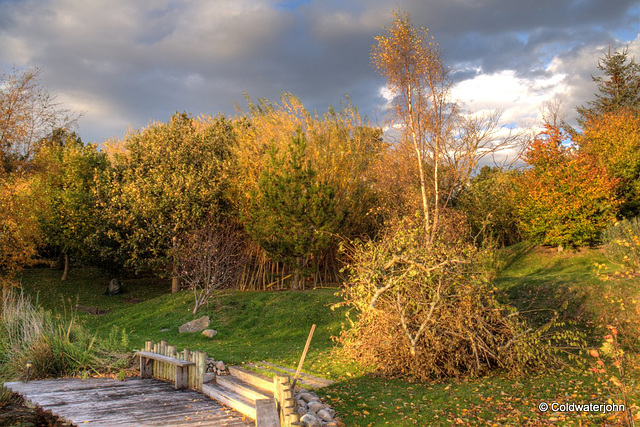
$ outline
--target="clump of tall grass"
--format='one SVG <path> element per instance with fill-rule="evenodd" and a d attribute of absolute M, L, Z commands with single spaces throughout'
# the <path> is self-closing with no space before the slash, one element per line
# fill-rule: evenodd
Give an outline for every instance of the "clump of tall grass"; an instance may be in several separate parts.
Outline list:
<path fill-rule="evenodd" d="M 23 293 L 12 290 L 3 292 L 0 310 L 0 380 L 17 380 L 25 377 L 27 360 L 31 362 L 30 379 L 99 374 L 126 368 L 129 362 L 127 357 L 116 353 L 123 348 L 116 349 L 110 342 L 106 349 L 78 323 L 75 311 L 65 309 L 61 315 L 54 315 L 38 307 Z"/>

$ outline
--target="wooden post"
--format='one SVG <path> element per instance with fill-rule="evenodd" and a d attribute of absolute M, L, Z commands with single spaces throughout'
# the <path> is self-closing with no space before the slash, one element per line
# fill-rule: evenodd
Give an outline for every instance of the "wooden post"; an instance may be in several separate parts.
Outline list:
<path fill-rule="evenodd" d="M 293 380 L 292 387 L 293 388 L 295 387 L 298 377 L 300 373 L 310 345 L 314 332 L 316 326 L 317 325 L 313 324 L 310 331 L 307 341 L 298 366 Z"/>
<path fill-rule="evenodd" d="M 175 365 L 174 369 L 170 369 L 170 380 L 176 383 L 176 388 L 179 388 L 177 384 L 178 376 L 178 370 L 182 370 L 182 368 L 177 365 Z M 167 356 L 174 358 L 176 358 L 177 350 L 175 346 L 173 346 L 169 345 L 168 347 L 167 345 Z"/>
<path fill-rule="evenodd" d="M 193 388 L 193 384 L 194 370 L 193 366 L 189 366 L 187 369 L 188 385 L 189 388 Z M 185 348 L 183 351 L 183 359 L 188 361 L 192 361 L 192 358 L 191 353 L 189 349 Z"/>
<path fill-rule="evenodd" d="M 293 398 L 293 390 L 288 382 L 282 385 L 284 387 L 282 395 L 282 401 L 283 411 L 286 421 L 286 425 L 290 426 L 292 421 L 291 417 L 296 411 L 295 405 L 295 401 Z"/>
<path fill-rule="evenodd" d="M 291 411 L 287 408 L 288 402 L 285 400 L 293 397 L 293 395 L 289 381 L 290 381 L 290 377 L 285 375 L 276 375 L 274 378 L 274 382 L 275 388 L 274 397 L 276 400 L 282 426 L 285 426 L 287 421 L 286 416 L 287 413 Z"/>
<path fill-rule="evenodd" d="M 158 361 L 155 360 L 151 363 L 153 363 L 153 372 L 154 376 L 159 376 L 160 364 Z M 158 354 L 160 343 L 153 343 L 153 350 L 152 350 L 154 353 Z"/>
<path fill-rule="evenodd" d="M 197 368 L 197 382 L 196 386 L 198 391 L 202 390 L 203 381 L 203 377 L 206 370 L 206 353 L 204 352 L 198 351 Z"/>
<path fill-rule="evenodd" d="M 153 361 L 140 356 L 140 374 L 141 378 L 148 378 L 153 376 Z M 144 349 L 146 351 L 150 351 L 153 346 L 153 341 L 146 341 Z"/>
<path fill-rule="evenodd" d="M 167 363 L 163 362 L 162 361 L 162 365 L 160 378 L 165 380 L 168 379 L 167 371 L 168 369 Z M 159 354 L 164 355 L 166 356 L 166 352 L 167 342 L 166 340 L 162 340 L 160 343 L 160 350 Z"/>
<path fill-rule="evenodd" d="M 289 414 L 289 422 L 291 426 L 303 425 L 302 424 L 300 421 L 300 417 L 301 418 L 300 414 L 296 412 Z"/>

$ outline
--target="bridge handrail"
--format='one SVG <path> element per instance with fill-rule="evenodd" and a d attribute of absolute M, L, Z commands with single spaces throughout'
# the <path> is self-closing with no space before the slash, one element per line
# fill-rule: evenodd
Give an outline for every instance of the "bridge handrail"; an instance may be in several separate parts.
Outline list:
<path fill-rule="evenodd" d="M 136 352 L 135 354 L 140 357 L 140 369 L 141 377 L 153 377 L 174 382 L 176 388 L 190 388 L 198 391 L 202 391 L 202 385 L 206 367 L 206 353 L 199 351 L 192 351 L 188 349 L 184 349 L 178 353 L 176 346 L 169 346 L 165 340 L 158 343 L 151 341 L 146 341 L 144 349 Z"/>

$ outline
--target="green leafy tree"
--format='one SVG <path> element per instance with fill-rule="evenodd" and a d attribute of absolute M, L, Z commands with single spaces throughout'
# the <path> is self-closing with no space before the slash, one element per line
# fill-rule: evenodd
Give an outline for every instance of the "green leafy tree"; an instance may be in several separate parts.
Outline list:
<path fill-rule="evenodd" d="M 472 228 L 472 233 L 480 238 L 488 238 L 503 246 L 511 245 L 520 241 L 521 237 L 519 232 L 516 208 L 517 192 L 517 174 L 513 171 L 504 170 L 497 167 L 484 166 L 478 175 L 471 180 L 469 186 L 462 191 L 457 198 L 455 206 L 466 214 Z"/>
<path fill-rule="evenodd" d="M 607 53 L 598 63 L 598 69 L 603 72 L 603 76 L 591 78 L 597 84 L 599 92 L 595 94 L 596 99 L 577 109 L 583 122 L 593 116 L 612 112 L 624 108 L 629 108 L 637 111 L 640 110 L 640 64 L 635 63 L 634 59 L 628 59 L 628 49 L 620 51 L 610 49 Z"/>
<path fill-rule="evenodd" d="M 35 180 L 37 182 L 39 194 L 45 205 L 39 216 L 45 244 L 60 250 L 64 260 L 64 271 L 61 280 L 66 280 L 69 270 L 69 256 L 73 255 L 81 260 L 88 261 L 92 258 L 91 242 L 93 237 L 101 226 L 95 189 L 96 179 L 108 166 L 105 154 L 99 152 L 95 144 L 85 145 L 75 133 L 59 129 L 48 139 L 41 141 L 36 157 L 37 173 Z"/>
<path fill-rule="evenodd" d="M 113 167 L 102 183 L 101 204 L 109 220 L 109 225 L 101 238 L 105 255 L 139 271 L 148 270 L 163 274 L 173 268 L 173 277 L 177 278 L 177 265 L 174 261 L 178 237 L 198 228 L 208 219 L 224 214 L 226 205 L 223 193 L 226 185 L 223 164 L 227 156 L 227 150 L 234 133 L 231 123 L 223 116 L 196 120 L 185 113 L 175 113 L 167 123 L 154 123 L 142 130 L 128 135 L 123 144 L 123 152 L 114 154 Z M 175 293 L 178 289 L 178 283 L 175 279 L 172 288 Z"/>
<path fill-rule="evenodd" d="M 375 168 L 380 162 L 379 158 L 389 145 L 382 141 L 382 131 L 371 126 L 366 117 L 362 117 L 348 98 L 337 108 L 330 108 L 323 116 L 308 111 L 298 99 L 290 94 L 283 94 L 277 102 L 264 99 L 253 102 L 249 97 L 246 116 L 234 122 L 237 130 L 236 143 L 232 149 L 231 162 L 233 178 L 230 183 L 230 199 L 238 212 L 247 212 L 250 204 L 252 191 L 257 191 L 260 176 L 269 160 L 270 147 L 277 149 L 282 154 L 287 152 L 291 137 L 299 128 L 304 132 L 306 143 L 305 156 L 315 173 L 315 179 L 328 185 L 335 191 L 334 199 L 336 210 L 344 214 L 336 233 L 345 238 L 350 238 L 375 235 L 382 221 L 379 193 L 374 186 L 378 179 L 378 174 Z M 290 274 L 285 267 L 256 245 L 252 245 L 250 250 L 254 252 L 243 279 L 243 286 L 263 287 Z M 317 273 L 313 279 L 325 282 L 340 282 L 343 278 L 340 272 L 342 264 L 336 243 L 330 244 L 321 254 L 316 253 L 310 262 Z"/>
<path fill-rule="evenodd" d="M 333 233 L 340 223 L 341 215 L 337 214 L 335 207 L 334 193 L 332 187 L 315 179 L 316 174 L 306 157 L 306 140 L 302 133 L 298 132 L 297 136 L 292 138 L 286 154 L 281 156 L 275 148 L 271 148 L 265 169 L 261 173 L 257 188 L 252 194 L 246 220 L 246 228 L 255 241 L 268 253 L 276 259 L 288 265 L 294 272 L 293 288 L 298 290 L 300 281 L 307 271 L 309 259 L 327 246 Z"/>

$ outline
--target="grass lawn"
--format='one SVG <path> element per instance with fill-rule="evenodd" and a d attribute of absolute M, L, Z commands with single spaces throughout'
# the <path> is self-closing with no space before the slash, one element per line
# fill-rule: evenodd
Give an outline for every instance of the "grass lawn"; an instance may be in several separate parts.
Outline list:
<path fill-rule="evenodd" d="M 339 301 L 334 288 L 300 292 L 224 292 L 208 306 L 203 307 L 197 316 L 208 315 L 218 333 L 212 340 L 197 334 L 178 334 L 178 326 L 194 317 L 191 313 L 193 298 L 188 292 L 170 296 L 168 283 L 151 279 L 125 280 L 126 294 L 108 297 L 103 294 L 109 278 L 92 269 L 73 269 L 67 282 L 59 282 L 59 272 L 46 269 L 25 270 L 22 278 L 23 288 L 47 308 L 58 310 L 64 305 L 78 304 L 110 312 L 100 315 L 77 313 L 87 328 L 106 338 L 114 328 L 127 330 L 131 350 L 140 348 L 145 340 L 166 340 L 171 344 L 205 351 L 212 357 L 230 363 L 251 362 L 265 360 L 295 368 L 311 325 L 318 324 L 305 366 L 305 371 L 336 380 L 336 384 L 317 391 L 338 412 L 347 426 L 514 425 L 618 425 L 615 414 L 539 412 L 537 406 L 540 402 L 579 403 L 605 403 L 611 398 L 618 399 L 617 392 L 588 371 L 594 360 L 585 355 L 583 365 L 576 362 L 563 370 L 537 373 L 514 379 L 498 373 L 488 378 L 421 383 L 379 378 L 353 363 L 344 360 L 335 349 L 331 337 L 340 333 L 345 311 L 328 309 L 332 304 Z M 593 345 L 601 344 L 605 324 L 617 324 L 630 354 L 637 354 L 640 285 L 637 277 L 620 277 L 598 249 L 562 253 L 520 244 L 505 251 L 505 268 L 496 280 L 496 286 L 503 290 L 506 297 L 535 323 L 550 318 L 551 310 L 559 310 L 563 319 L 576 322 L 572 327 L 584 331 Z M 638 358 L 633 356 L 634 366 L 629 366 L 627 377 L 634 380 L 639 371 Z M 637 381 L 633 381 L 632 402 L 637 404 L 639 395 Z"/>

